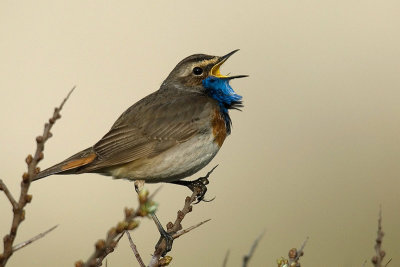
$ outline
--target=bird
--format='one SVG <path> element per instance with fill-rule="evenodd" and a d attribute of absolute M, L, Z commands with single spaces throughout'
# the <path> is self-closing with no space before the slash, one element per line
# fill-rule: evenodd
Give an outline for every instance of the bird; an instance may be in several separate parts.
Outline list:
<path fill-rule="evenodd" d="M 163 82 L 158 90 L 148 95 L 131 106 L 118 118 L 107 133 L 94 145 L 77 153 L 57 164 L 38 173 L 32 180 L 35 181 L 53 175 L 95 173 L 112 177 L 116 179 L 139 180 L 148 183 L 164 182 L 185 185 L 190 188 L 196 185 L 202 187 L 206 180 L 198 180 L 197 184 L 181 180 L 194 174 L 207 165 L 214 157 L 220 149 L 226 138 L 231 132 L 232 123 L 229 113 L 229 109 L 241 109 L 242 105 L 242 96 L 236 94 L 229 83 L 232 79 L 247 77 L 247 75 L 230 76 L 221 74 L 220 68 L 223 63 L 239 50 L 235 50 L 223 56 L 214 56 L 203 54 L 194 54 L 180 61 Z"/>

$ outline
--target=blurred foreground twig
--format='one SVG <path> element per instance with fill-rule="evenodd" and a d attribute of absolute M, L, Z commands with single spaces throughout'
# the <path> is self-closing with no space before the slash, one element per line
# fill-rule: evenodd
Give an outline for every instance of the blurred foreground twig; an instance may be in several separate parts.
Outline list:
<path fill-rule="evenodd" d="M 243 257 L 243 262 L 242 266 L 245 267 L 247 267 L 249 261 L 253 255 L 255 250 L 258 245 L 259 242 L 262 238 L 265 232 L 264 230 L 254 241 L 252 245 L 248 254 Z"/>

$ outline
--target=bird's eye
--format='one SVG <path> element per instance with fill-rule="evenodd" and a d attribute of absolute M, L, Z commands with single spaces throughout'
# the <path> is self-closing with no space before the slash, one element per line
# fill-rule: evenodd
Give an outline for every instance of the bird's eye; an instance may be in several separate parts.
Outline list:
<path fill-rule="evenodd" d="M 193 67 L 193 73 L 196 75 L 201 75 L 203 73 L 203 69 L 199 67 L 195 67 L 194 69 Z"/>

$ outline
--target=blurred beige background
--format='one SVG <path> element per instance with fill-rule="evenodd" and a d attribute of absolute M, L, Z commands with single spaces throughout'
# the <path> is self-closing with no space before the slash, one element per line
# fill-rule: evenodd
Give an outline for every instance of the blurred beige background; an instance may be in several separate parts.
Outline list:
<path fill-rule="evenodd" d="M 383 206 L 384 248 L 393 261 L 390 266 L 400 266 L 400 163 L 400 3 L 396 1 L 285 1 L 202 1 L 36 1 L 0 1 L 0 117 L 1 177 L 15 194 L 18 190 L 21 176 L 25 169 L 24 157 L 34 149 L 34 137 L 41 133 L 44 122 L 73 85 L 78 86 L 62 113 L 63 117 L 53 129 L 54 137 L 47 143 L 42 168 L 47 167 L 96 142 L 127 107 L 156 89 L 178 61 L 195 52 L 222 55 L 236 48 L 242 49 L 224 65 L 223 71 L 235 74 L 249 74 L 250 78 L 232 81 L 233 88 L 244 97 L 244 112 L 232 111 L 233 131 L 216 158 L 193 179 L 204 174 L 215 164 L 220 164 L 211 179 L 208 196 L 216 196 L 215 202 L 199 204 L 183 223 L 188 226 L 211 217 L 211 222 L 176 241 L 172 252 L 173 266 L 221 266 L 226 251 L 230 248 L 229 266 L 241 266 L 241 259 L 261 231 L 267 230 L 251 262 L 251 266 L 276 266 L 276 259 L 286 255 L 290 248 L 300 246 L 306 236 L 310 237 L 302 262 L 303 266 L 360 266 L 373 255 L 379 205 Z M 104 238 L 107 230 L 122 218 L 124 206 L 137 207 L 132 183 L 89 174 L 76 176 L 56 176 L 32 184 L 33 202 L 26 209 L 26 219 L 17 236 L 18 243 L 58 223 L 60 227 L 45 238 L 15 254 L 8 266 L 71 266 L 75 261 L 89 256 L 97 239 Z M 164 185 L 158 196 L 160 220 L 165 224 L 174 218 L 189 190 L 172 185 Z M 156 227 L 146 218 L 132 236 L 147 263 L 158 238 Z M 108 257 L 108 266 L 137 266 L 136 261 L 125 237 L 114 253 Z M 0 232 L 2 236 L 9 230 L 11 210 L 4 194 L 0 194 Z M 148 189 L 153 190 L 159 185 L 152 185 Z"/>

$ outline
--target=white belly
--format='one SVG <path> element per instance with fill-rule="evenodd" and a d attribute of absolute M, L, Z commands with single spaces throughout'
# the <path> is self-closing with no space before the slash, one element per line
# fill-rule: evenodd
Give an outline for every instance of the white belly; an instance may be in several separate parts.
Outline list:
<path fill-rule="evenodd" d="M 139 162 L 128 164 L 124 166 L 110 171 L 110 174 L 115 178 L 123 178 L 133 180 L 144 180 L 149 183 L 158 182 L 167 182 L 182 179 L 195 173 L 208 164 L 214 157 L 217 153 L 220 147 L 214 142 L 214 137 L 212 133 L 208 134 L 205 134 L 194 137 L 183 143 L 179 144 L 155 157 Z"/>

